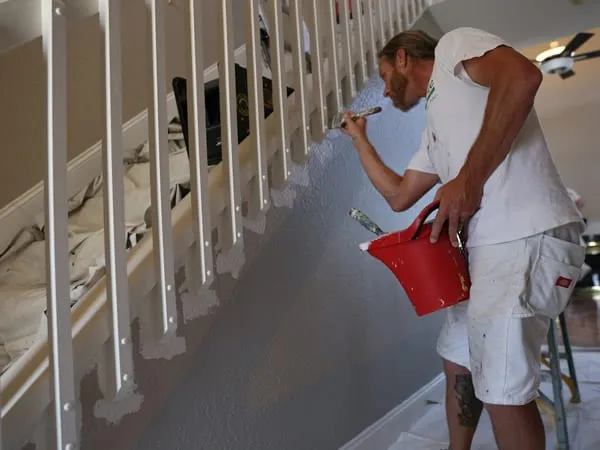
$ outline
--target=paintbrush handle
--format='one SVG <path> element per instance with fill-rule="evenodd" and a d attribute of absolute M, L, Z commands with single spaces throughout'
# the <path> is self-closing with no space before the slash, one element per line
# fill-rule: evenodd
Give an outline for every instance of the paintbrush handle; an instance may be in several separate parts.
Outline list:
<path fill-rule="evenodd" d="M 369 116 L 375 114 L 376 114 L 382 111 L 382 109 L 380 106 L 376 106 L 362 111 L 357 112 L 352 115 L 352 120 L 356 120 L 359 118 Z"/>
<path fill-rule="evenodd" d="M 355 208 L 350 208 L 349 215 L 366 229 L 379 236 L 385 234 L 385 232 L 365 214 L 359 210 Z"/>
<path fill-rule="evenodd" d="M 369 108 L 358 112 L 354 112 L 351 117 L 352 120 L 355 121 L 359 118 L 364 117 L 371 115 L 376 114 L 382 111 L 382 109 L 379 105 L 375 107 Z M 331 122 L 330 128 L 333 129 L 341 128 L 345 128 L 346 124 L 343 111 L 335 114 Z"/>

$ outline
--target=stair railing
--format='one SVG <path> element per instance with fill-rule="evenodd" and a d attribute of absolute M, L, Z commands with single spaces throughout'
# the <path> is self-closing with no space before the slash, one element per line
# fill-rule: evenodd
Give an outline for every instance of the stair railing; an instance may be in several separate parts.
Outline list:
<path fill-rule="evenodd" d="M 198 288 L 210 286 L 215 277 L 214 253 L 244 249 L 243 219 L 264 213 L 271 206 L 270 189 L 280 189 L 290 180 L 292 164 L 302 164 L 310 153 L 310 142 L 322 139 L 334 114 L 349 105 L 355 95 L 377 71 L 377 51 L 393 34 L 411 27 L 432 1 L 410 0 L 287 0 L 285 14 L 280 0 L 245 0 L 243 13 L 246 17 L 246 30 L 233 29 L 234 0 L 219 0 L 219 33 L 214 39 L 220 46 L 218 64 L 223 162 L 216 176 L 220 180 L 211 183 L 206 153 L 202 0 L 189 0 L 187 21 L 188 41 L 188 92 L 191 200 L 193 239 L 192 265 Z M 46 210 L 48 343 L 40 357 L 47 359 L 28 386 L 13 386 L 1 393 L 3 421 L 32 385 L 47 377 L 51 390 L 34 415 L 38 415 L 50 404 L 55 431 L 54 449 L 75 450 L 79 444 L 75 380 L 77 362 L 73 352 L 72 312 L 66 299 L 70 298 L 67 201 L 67 33 L 69 0 L 40 0 L 41 32 L 47 75 L 47 166 L 45 182 Z M 104 48 L 104 132 L 102 154 L 104 181 L 106 280 L 111 359 L 105 382 L 107 396 L 117 399 L 132 394 L 135 384 L 128 289 L 131 263 L 125 251 L 122 120 L 121 45 L 121 0 L 97 0 Z M 167 134 L 165 15 L 171 0 L 146 0 L 149 30 L 148 69 L 150 76 L 148 114 L 152 209 L 152 254 L 157 295 L 150 300 L 155 320 L 154 339 L 164 343 L 176 335 L 178 327 L 175 287 L 175 259 L 173 218 L 169 195 L 169 164 Z M 237 33 L 245 34 L 248 82 L 249 145 L 238 143 L 234 40 Z M 264 118 L 263 76 L 267 74 L 273 81 L 273 117 Z M 268 22 L 270 66 L 264 62 L 260 26 Z M 291 55 L 287 54 L 283 30 L 291 25 Z M 304 25 L 311 41 L 305 46 Z M 215 227 L 218 231 L 216 242 L 212 238 Z M 307 66 L 306 56 L 309 52 L 310 71 Z M 2 443 L 8 429 L 4 428 Z"/>

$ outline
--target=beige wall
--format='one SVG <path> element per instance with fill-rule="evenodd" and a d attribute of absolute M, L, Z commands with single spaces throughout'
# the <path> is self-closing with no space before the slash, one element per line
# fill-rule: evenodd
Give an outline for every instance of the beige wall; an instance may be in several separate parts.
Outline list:
<path fill-rule="evenodd" d="M 600 220 L 600 178 L 599 174 L 600 162 L 600 130 L 598 126 L 598 117 L 600 117 L 600 103 L 595 102 L 584 105 L 579 105 L 569 109 L 556 116 L 541 118 L 542 125 L 550 150 L 563 179 L 566 185 L 578 191 L 583 197 L 586 203 L 583 212 L 588 219 L 596 221 Z"/>
<path fill-rule="evenodd" d="M 2 140 L 0 163 L 0 177 L 3 187 L 0 191 L 0 207 L 4 206 L 13 199 L 43 179 L 45 170 L 45 150 L 46 122 L 45 103 L 46 87 L 41 38 L 0 55 L 0 133 Z M 101 104 L 103 73 L 102 43 L 98 15 L 69 24 L 68 32 L 68 158 L 72 158 L 102 138 L 102 111 Z M 147 17 L 144 0 L 128 0 L 122 2 L 123 76 L 123 120 L 127 120 L 146 108 L 148 74 L 146 57 Z M 186 57 L 185 48 L 185 21 L 188 1 L 175 0 L 166 10 L 167 46 L 167 90 L 171 92 L 170 81 L 174 75 L 184 75 Z M 218 15 L 217 0 L 204 0 L 203 28 L 205 39 L 205 58 L 207 66 L 216 61 L 219 50 L 217 36 Z M 243 8 L 235 10 L 236 40 L 238 45 L 244 41 L 244 21 Z"/>

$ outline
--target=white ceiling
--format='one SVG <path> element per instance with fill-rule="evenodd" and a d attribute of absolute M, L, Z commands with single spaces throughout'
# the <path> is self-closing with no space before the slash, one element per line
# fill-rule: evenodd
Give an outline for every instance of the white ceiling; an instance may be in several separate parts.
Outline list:
<path fill-rule="evenodd" d="M 563 46 L 578 32 L 585 31 L 597 34 L 580 48 L 577 53 L 600 49 L 600 0 L 583 0 L 582 5 L 576 5 L 574 0 L 447 0 L 434 6 L 429 11 L 444 33 L 460 26 L 480 28 L 500 36 L 527 56 L 533 58 L 542 50 L 549 48 L 550 42 L 556 40 Z M 536 111 L 541 118 L 553 117 L 586 103 L 600 103 L 600 57 L 592 60 L 575 63 L 573 68 L 577 75 L 565 80 L 555 75 L 546 75 L 536 98 Z"/>
<path fill-rule="evenodd" d="M 432 15 L 444 32 L 462 26 L 469 26 L 483 29 L 504 38 L 512 45 L 521 48 L 549 41 L 584 30 L 600 26 L 600 0 L 583 0 L 583 4 L 577 6 L 573 0 L 446 0 L 430 8 Z"/>

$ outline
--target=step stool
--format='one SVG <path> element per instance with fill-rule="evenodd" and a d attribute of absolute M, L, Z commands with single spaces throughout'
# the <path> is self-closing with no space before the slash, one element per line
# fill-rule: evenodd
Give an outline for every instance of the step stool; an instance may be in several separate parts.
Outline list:
<path fill-rule="evenodd" d="M 564 346 L 565 354 L 560 354 L 558 350 L 556 331 L 556 324 L 554 320 L 551 321 L 548 333 L 548 352 L 543 354 L 541 362 L 550 369 L 553 391 L 553 399 L 551 399 L 540 390 L 539 392 L 540 396 L 539 400 L 544 405 L 551 408 L 554 419 L 557 439 L 557 448 L 560 450 L 570 450 L 567 423 L 562 392 L 562 385 L 561 380 L 565 382 L 570 391 L 571 395 L 570 402 L 575 404 L 581 401 L 580 395 L 569 337 L 564 313 L 560 313 L 558 319 Z M 569 376 L 561 373 L 560 364 L 560 358 L 566 359 L 569 371 Z"/>

